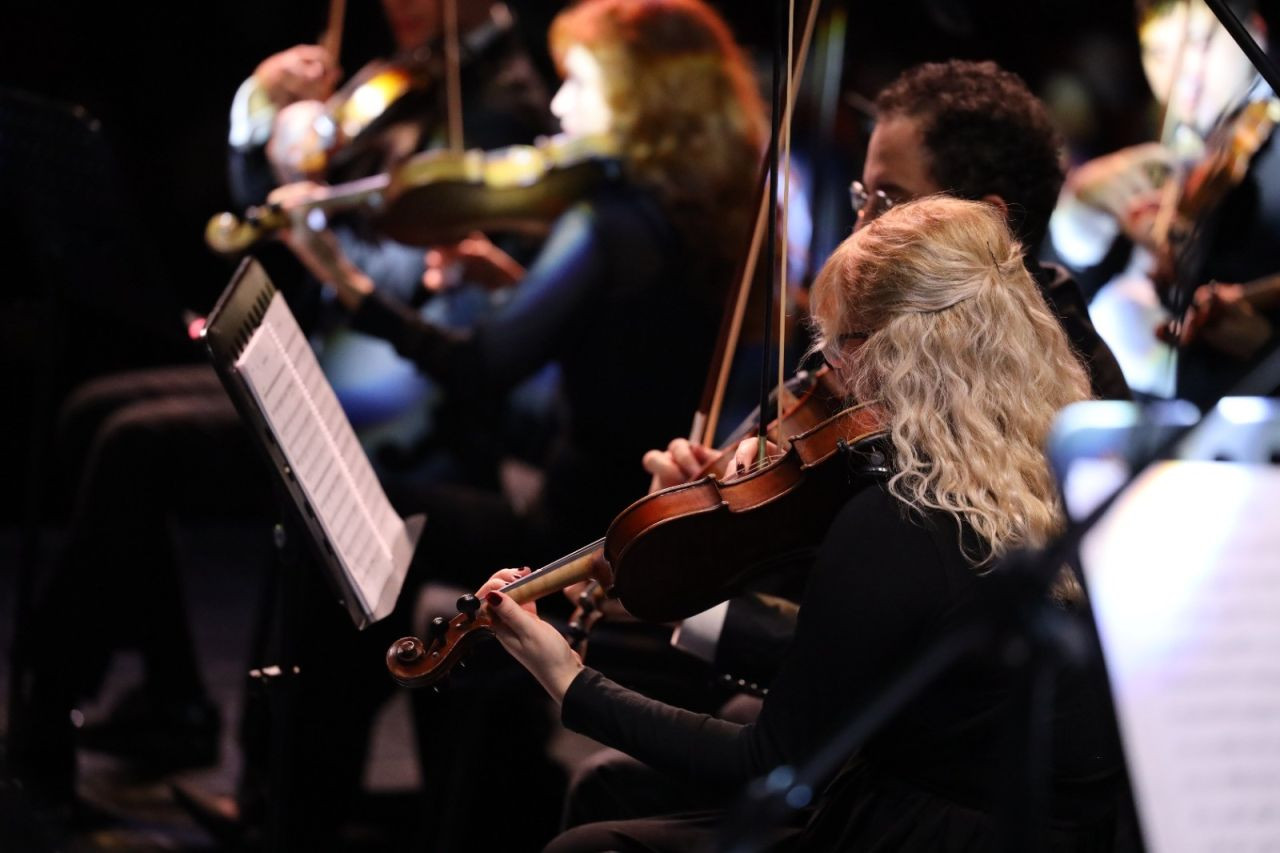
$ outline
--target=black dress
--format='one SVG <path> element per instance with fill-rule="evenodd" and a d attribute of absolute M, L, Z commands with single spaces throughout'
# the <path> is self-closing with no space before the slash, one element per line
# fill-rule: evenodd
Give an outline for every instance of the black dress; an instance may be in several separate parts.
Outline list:
<path fill-rule="evenodd" d="M 815 753 L 889 679 L 935 639 L 976 616 L 984 581 L 961 556 L 961 529 L 943 513 L 910 514 L 880 486 L 869 486 L 850 499 L 834 522 L 824 542 L 804 597 L 794 643 L 766 698 L 757 723 L 738 725 L 673 708 L 626 690 L 588 668 L 574 680 L 564 700 L 561 717 L 566 726 L 630 754 L 686 784 L 731 791 L 780 764 L 797 764 Z M 1009 676 L 990 660 L 968 660 L 930 688 L 871 740 L 829 787 L 806 828 L 794 828 L 784 847 L 866 850 L 986 850 L 999 844 L 994 813 L 1001 795 L 1003 735 L 1008 730 Z M 1105 849 L 1111 835 L 1119 754 L 1100 697 L 1090 682 L 1062 680 L 1055 723 L 1053 832 L 1055 849 Z M 551 845 L 554 850 L 622 849 L 656 850 L 711 846 L 716 834 L 716 814 L 590 825 L 571 830 Z"/>

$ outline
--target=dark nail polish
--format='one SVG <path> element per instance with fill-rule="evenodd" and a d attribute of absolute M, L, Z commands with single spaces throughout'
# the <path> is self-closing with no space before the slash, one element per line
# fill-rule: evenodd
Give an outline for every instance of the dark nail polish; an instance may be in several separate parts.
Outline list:
<path fill-rule="evenodd" d="M 496 607 L 500 605 L 502 600 L 500 595 L 496 592 L 489 592 L 486 597 L 486 601 L 490 607 Z"/>

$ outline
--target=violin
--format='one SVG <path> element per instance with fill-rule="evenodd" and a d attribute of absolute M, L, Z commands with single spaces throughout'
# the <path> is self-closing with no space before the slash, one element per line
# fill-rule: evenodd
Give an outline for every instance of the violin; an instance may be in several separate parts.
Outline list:
<path fill-rule="evenodd" d="M 802 370 L 773 392 L 771 402 L 776 410 L 783 412 L 781 426 L 775 421 L 767 430 L 767 439 L 777 445 L 785 446 L 787 436 L 799 434 L 816 426 L 842 408 L 842 392 L 828 367 L 824 366 L 814 373 Z M 594 579 L 576 596 L 575 607 L 566 626 L 571 646 L 584 660 L 590 633 L 597 624 L 609 614 L 607 589 Z M 720 444 L 717 452 L 690 480 L 697 480 L 708 476 L 724 480 L 732 451 L 744 439 L 759 430 L 759 410 L 757 406 Z"/>
<path fill-rule="evenodd" d="M 797 561 L 816 546 L 847 495 L 863 484 L 842 461 L 847 451 L 875 455 L 871 441 L 879 435 L 882 415 L 875 406 L 860 405 L 838 411 L 786 440 L 787 450 L 780 458 L 741 478 L 722 482 L 713 472 L 727 466 L 728 451 L 711 461 L 700 479 L 653 493 L 634 503 L 615 518 L 604 537 L 502 588 L 518 603 L 527 603 L 585 580 L 595 580 L 636 617 L 659 622 L 685 618 L 733 595 L 744 583 L 760 574 Z M 427 686 L 441 679 L 475 642 L 494 633 L 487 612 L 472 594 L 458 599 L 459 614 L 450 620 L 438 616 L 429 626 L 425 642 L 417 637 L 402 637 L 387 650 L 386 664 L 395 681 L 405 686 Z M 829 372 L 802 377 L 807 387 L 775 429 L 808 422 L 833 404 L 835 383 Z M 652 562 L 672 559 L 667 566 Z"/>
<path fill-rule="evenodd" d="M 1157 329 L 1157 336 L 1169 342 L 1184 341 L 1183 328 L 1195 289 L 1204 282 L 1187 280 L 1196 274 L 1184 261 L 1194 235 L 1197 222 L 1210 213 L 1246 176 L 1253 157 L 1266 142 L 1280 121 L 1280 99 L 1270 98 L 1250 102 L 1210 138 L 1208 152 L 1190 171 L 1182 185 L 1174 213 L 1156 226 L 1157 258 L 1152 278 L 1161 297 L 1173 306 L 1175 316 Z M 1271 304 L 1275 283 L 1269 280 L 1245 283 L 1245 300 L 1256 307 Z M 1234 352 L 1236 341 L 1224 340 L 1215 346 L 1225 352 Z"/>
<path fill-rule="evenodd" d="M 357 210 L 366 212 L 377 229 L 400 243 L 423 246 L 455 242 L 475 230 L 542 233 L 553 219 L 597 185 L 618 178 L 622 172 L 617 143 L 608 136 L 568 136 L 563 134 L 538 140 L 533 146 L 512 146 L 488 152 L 435 150 L 415 155 L 389 172 L 320 189 L 304 200 L 288 204 L 269 204 L 250 208 L 242 217 L 226 211 L 212 217 L 205 228 L 205 241 L 216 253 L 237 255 L 279 231 L 291 227 L 297 219 Z"/>
<path fill-rule="evenodd" d="M 1230 191 L 1244 180 L 1253 157 L 1267 141 L 1280 119 L 1280 100 L 1269 98 L 1248 103 L 1237 115 L 1210 138 L 1206 155 L 1192 167 L 1183 183 L 1171 221 L 1157 231 L 1157 242 L 1165 252 L 1175 254 L 1182 250 L 1194 227 L 1196 221 L 1216 207 Z"/>
<path fill-rule="evenodd" d="M 448 79 L 452 60 L 463 65 L 482 54 L 515 26 L 513 16 L 505 5 L 493 5 L 486 20 L 459 38 L 455 57 L 449 49 L 452 44 L 425 46 L 401 52 L 393 58 L 369 63 L 324 101 L 300 101 L 282 109 L 272 130 L 271 164 L 278 178 L 285 183 L 303 180 L 318 181 L 337 172 L 350 172 L 351 164 L 372 152 L 378 153 L 378 164 L 399 162 L 419 147 L 419 126 L 406 118 L 421 113 L 422 97 L 433 94 L 441 81 Z M 339 34 L 335 38 L 326 33 L 322 40 L 336 60 L 341 28 L 341 13 L 331 9 L 331 23 L 336 14 Z M 412 124 L 409 133 L 392 133 L 392 126 Z"/>
<path fill-rule="evenodd" d="M 876 405 L 861 404 L 845 409 L 806 432 L 792 437 L 786 453 L 744 476 L 722 482 L 711 476 L 657 492 L 632 504 L 614 519 L 605 538 L 605 556 L 613 571 L 612 593 L 633 616 L 646 621 L 664 622 L 685 619 L 726 599 L 755 577 L 796 564 L 805 565 L 848 496 L 867 482 L 862 474 L 887 472 L 887 458 L 873 446 L 882 435 L 883 414 Z M 850 466 L 850 453 L 864 459 Z"/>
<path fill-rule="evenodd" d="M 576 597 L 575 608 L 566 626 L 566 631 L 571 648 L 585 662 L 590 634 L 596 624 L 605 617 L 607 592 L 599 580 L 592 579 Z"/>

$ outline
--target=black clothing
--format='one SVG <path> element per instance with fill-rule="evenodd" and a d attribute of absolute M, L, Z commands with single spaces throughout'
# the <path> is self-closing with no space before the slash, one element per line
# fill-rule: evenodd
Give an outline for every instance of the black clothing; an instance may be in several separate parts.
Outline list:
<path fill-rule="evenodd" d="M 1197 225 L 1197 235 L 1181 265 L 1190 289 L 1211 282 L 1244 283 L 1280 272 L 1280 149 L 1274 131 L 1251 160 L 1244 179 L 1227 193 L 1221 204 Z M 1227 392 L 1280 343 L 1280 307 L 1263 314 L 1272 324 L 1272 336 L 1254 357 L 1242 361 L 1201 343 L 1195 343 L 1181 350 L 1178 357 L 1178 396 L 1206 408 Z"/>
<path fill-rule="evenodd" d="M 1050 308 L 1058 319 L 1073 349 L 1082 360 L 1089 376 L 1093 395 L 1100 399 L 1129 400 L 1132 395 L 1116 358 L 1106 343 L 1097 332 L 1089 315 L 1087 302 L 1080 287 L 1065 268 L 1057 265 L 1037 264 L 1030 270 Z"/>
<path fill-rule="evenodd" d="M 366 298 L 354 319 L 355 328 L 385 338 L 454 396 L 469 398 L 497 396 L 552 360 L 560 366 L 565 429 L 548 462 L 544 509 L 558 539 L 578 545 L 600 535 L 618 512 L 645 492 L 647 476 L 637 463 L 645 451 L 684 431 L 697 402 L 698 385 L 709 361 L 716 328 L 714 311 L 694 298 L 695 287 L 682 267 L 682 242 L 655 201 L 648 194 L 622 183 L 604 186 L 560 217 L 539 257 L 506 305 L 467 334 L 452 332 L 423 322 L 417 315 L 377 292 Z"/>
<path fill-rule="evenodd" d="M 771 679 L 795 628 L 796 611 L 783 600 L 755 595 L 742 595 L 731 600 L 716 648 L 715 669 L 731 680 L 764 683 Z M 1059 321 L 1074 351 L 1080 359 L 1089 376 L 1092 394 L 1099 399 L 1130 400 L 1132 395 L 1116 358 L 1094 327 L 1083 292 L 1065 268 L 1054 264 L 1035 264 L 1029 268 L 1048 306 Z"/>
<path fill-rule="evenodd" d="M 737 725 L 673 708 L 622 689 L 588 668 L 570 686 L 561 710 L 566 726 L 627 752 L 683 783 L 730 790 L 781 763 L 797 764 L 813 754 L 889 678 L 935 638 L 971 618 L 980 606 L 983 580 L 964 560 L 958 546 L 961 532 L 951 517 L 940 513 L 907 516 L 901 504 L 879 486 L 868 486 L 851 499 L 835 520 L 823 544 L 802 603 L 795 640 L 754 724 Z M 996 839 L 991 815 L 1000 792 L 1000 753 L 1010 677 L 991 662 L 971 659 L 933 686 L 869 741 L 857 761 L 868 770 L 842 774 L 813 825 L 799 840 L 818 847 L 840 836 L 842 849 L 898 849 L 897 840 L 947 837 L 953 827 L 971 843 L 958 849 L 987 849 Z M 1077 826 L 1088 838 L 1111 818 L 1111 784 L 1118 765 L 1116 748 L 1096 697 L 1085 685 L 1063 682 L 1055 747 L 1054 787 L 1074 794 L 1055 801 L 1057 825 L 1069 834 Z M 931 802 L 903 835 L 886 807 L 902 790 Z M 853 812 L 879 816 L 851 829 L 841 817 Z"/>

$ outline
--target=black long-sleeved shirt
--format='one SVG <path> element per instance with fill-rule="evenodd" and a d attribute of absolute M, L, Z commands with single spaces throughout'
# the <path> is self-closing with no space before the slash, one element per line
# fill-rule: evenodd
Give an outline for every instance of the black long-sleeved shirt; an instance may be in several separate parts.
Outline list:
<path fill-rule="evenodd" d="M 376 291 L 365 299 L 354 319 L 355 328 L 386 339 L 454 396 L 497 396 L 551 361 L 560 365 L 567 430 L 548 464 L 545 504 L 555 517 L 573 517 L 575 527 L 599 535 L 613 516 L 645 491 L 647 477 L 638 463 L 644 452 L 687 430 L 714 343 L 716 319 L 683 261 L 685 245 L 653 197 L 625 183 L 609 183 L 563 214 L 556 222 L 545 246 L 506 304 L 465 335 L 431 325 L 403 305 Z"/>
<path fill-rule="evenodd" d="M 822 546 L 801 605 L 795 639 L 754 724 L 740 725 L 678 709 L 628 691 L 589 668 L 576 678 L 563 701 L 562 718 L 566 726 L 623 751 L 690 784 L 734 788 L 780 764 L 796 764 L 813 755 L 894 674 L 902 670 L 926 645 L 979 614 L 984 581 L 964 559 L 959 545 L 962 532 L 951 517 L 942 513 L 908 514 L 881 486 L 869 486 L 852 497 L 833 523 Z M 1008 675 L 990 661 L 966 661 L 924 693 L 869 742 L 862 755 L 881 772 L 974 810 L 990 811 L 998 793 L 1002 734 L 1010 725 L 1004 714 L 1010 687 Z M 1083 784 L 1110 778 L 1117 765 L 1114 739 L 1090 685 L 1063 681 L 1056 731 L 1055 780 Z"/>

